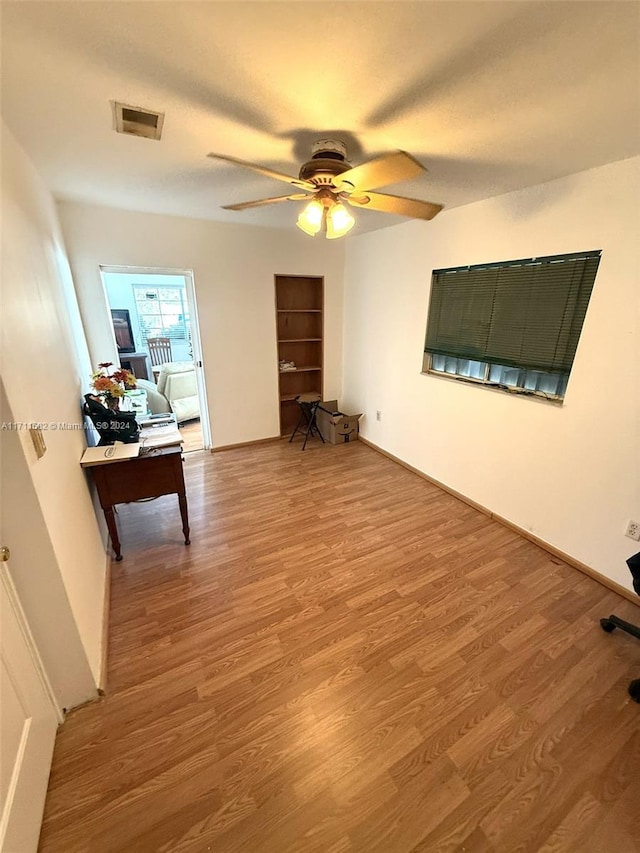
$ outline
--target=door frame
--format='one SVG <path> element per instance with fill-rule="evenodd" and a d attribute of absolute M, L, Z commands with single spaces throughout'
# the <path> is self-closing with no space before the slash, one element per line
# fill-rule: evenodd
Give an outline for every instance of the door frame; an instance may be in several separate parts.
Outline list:
<path fill-rule="evenodd" d="M 17 619 L 26 644 L 33 660 L 36 671 L 52 706 L 55 712 L 59 725 L 64 721 L 64 714 L 61 706 L 56 697 L 43 664 L 20 601 L 19 596 L 8 569 L 9 561 L 0 562 L 0 580 Z"/>
<path fill-rule="evenodd" d="M 191 338 L 200 410 L 200 421 L 202 433 L 204 450 L 211 450 L 212 444 L 209 410 L 203 364 L 199 319 L 198 314 L 195 282 L 193 270 L 176 268 L 110 265 L 101 265 L 99 267 L 106 308 L 108 316 L 110 308 L 104 273 L 113 274 L 144 275 L 161 275 L 182 276 L 185 281 L 187 300 L 189 305 Z M 117 352 L 117 347 L 115 343 L 115 334 L 112 329 L 114 345 Z"/>
<path fill-rule="evenodd" d="M 6 599 L 18 630 L 23 648 L 33 665 L 31 674 L 22 674 L 23 679 L 35 678 L 40 685 L 43 702 L 41 710 L 47 717 L 39 716 L 37 725 L 40 730 L 38 747 L 42 749 L 42 734 L 46 736 L 47 755 L 34 751 L 35 747 L 28 739 L 34 732 L 31 718 L 23 730 L 15 764 L 7 792 L 7 797 L 0 813 L 0 850 L 10 852 L 6 846 L 8 834 L 15 843 L 17 833 L 21 838 L 25 832 L 36 839 L 40 832 L 47 790 L 47 782 L 53 757 L 54 744 L 58 726 L 64 721 L 64 714 L 57 700 L 41 659 L 9 570 L 8 562 L 0 562 L 0 588 Z M 11 675 L 17 661 L 7 657 L 10 648 L 3 648 L 3 664 L 7 669 L 19 696 L 26 683 L 20 684 L 20 677 Z M 38 789 L 27 794 L 24 778 L 20 776 L 24 771 L 28 774 L 29 781 L 33 781 L 34 771 L 38 777 Z M 25 817 L 23 798 L 30 795 L 31 812 Z M 18 795 L 18 811 L 14 809 L 16 795 Z M 38 821 L 37 825 L 28 823 L 31 818 Z M 50 705 L 50 713 L 44 710 Z M 41 730 L 46 725 L 46 732 Z M 16 651 L 15 645 L 11 648 Z"/>

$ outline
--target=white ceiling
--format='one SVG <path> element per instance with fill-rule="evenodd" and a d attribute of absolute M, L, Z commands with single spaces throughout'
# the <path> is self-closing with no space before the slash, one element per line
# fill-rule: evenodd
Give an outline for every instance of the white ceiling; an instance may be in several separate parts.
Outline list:
<path fill-rule="evenodd" d="M 405 149 L 430 169 L 427 175 L 383 190 L 445 204 L 445 209 L 542 182 L 640 153 L 640 7 L 637 2 L 482 2 L 244 2 L 6 2 L 2 1 L 2 110 L 5 120 L 32 158 L 55 196 L 130 209 L 268 226 L 292 227 L 298 210 L 294 202 L 242 212 L 222 211 L 219 205 L 287 194 L 287 185 L 234 166 L 206 159 L 208 151 L 229 154 L 296 175 L 314 139 L 329 136 L 345 140 L 354 164 L 386 151 Z M 111 100 L 165 112 L 164 133 L 160 142 L 116 134 L 112 128 Z M 356 213 L 359 232 L 400 223 L 402 218 L 363 210 Z"/>

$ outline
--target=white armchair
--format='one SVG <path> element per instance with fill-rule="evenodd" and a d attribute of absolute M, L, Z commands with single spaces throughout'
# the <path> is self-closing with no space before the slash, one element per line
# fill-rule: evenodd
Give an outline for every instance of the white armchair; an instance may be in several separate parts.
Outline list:
<path fill-rule="evenodd" d="M 137 380 L 137 386 L 146 391 L 149 408 L 153 414 L 158 414 L 171 411 L 175 414 L 179 423 L 201 417 L 200 413 L 195 370 L 193 362 L 172 362 L 162 365 L 157 384 L 147 380 Z"/>

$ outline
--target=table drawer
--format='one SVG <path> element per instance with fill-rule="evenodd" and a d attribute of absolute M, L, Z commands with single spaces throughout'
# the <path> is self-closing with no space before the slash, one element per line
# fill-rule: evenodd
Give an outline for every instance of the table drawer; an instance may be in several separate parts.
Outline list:
<path fill-rule="evenodd" d="M 103 508 L 122 503 L 184 491 L 182 471 L 181 456 L 178 452 L 170 455 L 160 456 L 150 456 L 107 466 L 102 466 L 94 471 L 101 505 Z"/>

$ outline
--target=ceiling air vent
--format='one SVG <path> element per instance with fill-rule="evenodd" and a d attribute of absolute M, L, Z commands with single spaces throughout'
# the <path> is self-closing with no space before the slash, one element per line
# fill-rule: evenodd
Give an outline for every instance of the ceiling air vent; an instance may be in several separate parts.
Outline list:
<path fill-rule="evenodd" d="M 113 101 L 113 105 L 115 125 L 115 131 L 121 133 L 159 140 L 161 136 L 164 118 L 164 114 L 155 112 L 138 107 L 134 107 Z"/>

